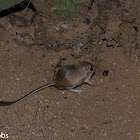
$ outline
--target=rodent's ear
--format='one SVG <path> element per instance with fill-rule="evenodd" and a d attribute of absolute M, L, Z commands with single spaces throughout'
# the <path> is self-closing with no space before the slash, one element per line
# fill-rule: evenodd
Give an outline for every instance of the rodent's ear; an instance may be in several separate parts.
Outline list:
<path fill-rule="evenodd" d="M 84 66 L 83 69 L 86 74 L 88 70 L 88 67 L 86 66 Z"/>

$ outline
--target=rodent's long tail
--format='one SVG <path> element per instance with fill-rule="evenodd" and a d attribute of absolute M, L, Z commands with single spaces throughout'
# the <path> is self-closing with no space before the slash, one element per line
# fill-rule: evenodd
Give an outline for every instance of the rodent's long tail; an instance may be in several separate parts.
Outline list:
<path fill-rule="evenodd" d="M 46 88 L 54 85 L 52 82 L 51 84 L 45 85 L 38 88 L 32 91 L 26 95 L 19 99 L 15 101 L 8 101 L 10 102 L 4 101 L 0 101 L 0 106 L 7 106 L 18 103 L 19 102 L 20 102 L 33 94 L 37 92 Z"/>

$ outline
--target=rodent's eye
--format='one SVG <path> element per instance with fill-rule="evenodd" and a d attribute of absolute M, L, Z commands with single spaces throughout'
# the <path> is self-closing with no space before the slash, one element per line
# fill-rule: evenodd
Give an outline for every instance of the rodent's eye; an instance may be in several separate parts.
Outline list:
<path fill-rule="evenodd" d="M 93 67 L 90 67 L 91 72 L 93 69 Z"/>

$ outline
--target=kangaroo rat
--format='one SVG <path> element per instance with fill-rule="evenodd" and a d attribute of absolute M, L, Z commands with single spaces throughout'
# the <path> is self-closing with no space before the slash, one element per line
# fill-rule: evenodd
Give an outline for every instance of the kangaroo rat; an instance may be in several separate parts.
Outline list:
<path fill-rule="evenodd" d="M 76 87 L 85 83 L 91 84 L 90 80 L 92 76 L 95 72 L 95 68 L 94 65 L 88 62 L 84 61 L 74 64 L 70 65 L 68 65 L 64 66 L 59 69 L 54 77 L 53 83 L 45 85 L 34 90 L 29 93 L 21 98 L 15 101 L 8 101 L 10 102 L 4 101 L 0 101 L 0 106 L 8 106 L 19 102 L 25 99 L 35 93 L 48 87 L 53 86 L 54 86 L 59 89 L 66 89 L 75 92 L 80 92 L 83 90 L 73 89 Z"/>

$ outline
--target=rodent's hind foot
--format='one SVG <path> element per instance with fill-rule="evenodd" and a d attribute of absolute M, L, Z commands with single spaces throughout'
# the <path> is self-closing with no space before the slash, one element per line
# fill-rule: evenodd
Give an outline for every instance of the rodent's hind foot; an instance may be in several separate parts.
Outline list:
<path fill-rule="evenodd" d="M 83 90 L 74 89 L 70 89 L 70 91 L 79 93 L 83 91 Z"/>

